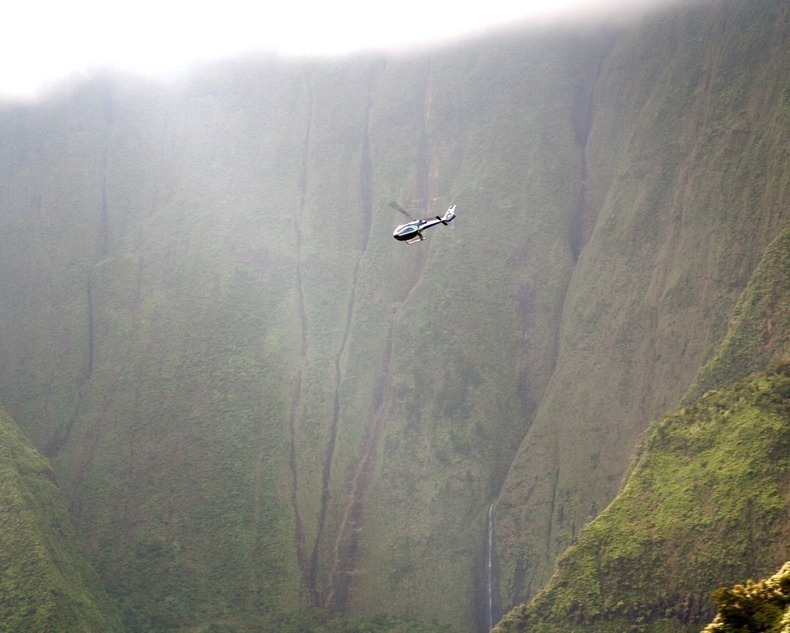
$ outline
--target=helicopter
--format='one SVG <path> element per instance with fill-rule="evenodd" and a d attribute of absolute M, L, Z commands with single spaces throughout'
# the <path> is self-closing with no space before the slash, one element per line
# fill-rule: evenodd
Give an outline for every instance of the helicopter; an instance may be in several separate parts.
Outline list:
<path fill-rule="evenodd" d="M 395 209 L 410 219 L 410 222 L 403 224 L 397 226 L 393 233 L 393 237 L 399 241 L 404 241 L 408 244 L 422 241 L 426 238 L 421 234 L 424 230 L 440 223 L 446 226 L 456 217 L 456 205 L 450 206 L 447 211 L 442 217 L 436 216 L 433 218 L 417 219 L 412 216 L 396 202 L 392 202 L 388 205 Z"/>

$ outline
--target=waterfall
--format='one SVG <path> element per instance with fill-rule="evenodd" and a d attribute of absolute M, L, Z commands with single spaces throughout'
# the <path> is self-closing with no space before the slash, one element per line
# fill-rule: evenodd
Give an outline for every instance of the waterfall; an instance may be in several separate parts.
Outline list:
<path fill-rule="evenodd" d="M 493 531 L 494 527 L 493 522 L 493 503 L 489 506 L 487 521 L 487 551 L 486 555 L 487 593 L 487 608 L 488 628 L 489 632 L 494 626 L 494 610 L 493 595 L 494 591 L 493 584 Z"/>

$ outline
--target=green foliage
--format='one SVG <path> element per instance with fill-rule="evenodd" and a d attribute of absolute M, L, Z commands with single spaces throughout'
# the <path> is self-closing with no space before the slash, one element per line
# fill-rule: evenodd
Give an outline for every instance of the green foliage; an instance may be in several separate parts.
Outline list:
<path fill-rule="evenodd" d="M 263 631 L 275 631 L 279 633 L 458 633 L 458 630 L 435 622 L 420 622 L 401 616 L 379 614 L 365 617 L 335 614 L 330 614 L 323 610 L 312 608 L 306 608 L 292 612 L 277 612 L 264 616 L 255 617 L 233 616 L 179 630 L 185 633 L 259 633 Z"/>
<path fill-rule="evenodd" d="M 53 632 L 67 631 L 90 633 L 101 631 L 123 631 L 117 611 L 107 596 L 97 576 L 84 557 L 68 518 L 61 494 L 49 464 L 28 442 L 4 411 L 0 408 L 0 631 L 11 633 L 20 631 Z"/>
<path fill-rule="evenodd" d="M 732 310 L 768 246 L 788 226 L 788 101 L 782 87 L 787 85 L 790 59 L 785 41 L 790 15 L 782 2 L 717 2 L 715 12 L 693 4 L 667 9 L 618 34 L 603 58 L 594 84 L 592 125 L 584 150 L 587 173 L 584 189 L 586 209 L 596 221 L 575 265 L 562 308 L 554 372 L 499 496 L 498 558 L 501 562 L 501 601 L 508 605 L 530 600 L 549 579 L 557 557 L 578 538 L 581 528 L 617 495 L 634 448 L 649 422 L 676 408 L 702 365 L 715 353 L 729 326 Z M 733 367 L 746 373 L 721 374 L 719 384 L 725 385 L 782 357 L 778 343 L 788 332 L 768 310 L 768 302 L 758 299 L 755 309 L 771 322 L 746 319 L 748 339 Z M 765 278 L 763 289 L 774 288 L 776 316 L 787 311 L 786 241 L 783 256 L 772 258 L 777 268 Z"/>
<path fill-rule="evenodd" d="M 521 607 L 504 618 L 496 631 L 620 631 L 699 630 L 710 612 L 705 596 L 724 578 L 734 578 L 752 569 L 765 569 L 775 564 L 786 527 L 789 488 L 786 475 L 790 465 L 790 364 L 782 364 L 717 392 L 710 392 L 696 402 L 656 423 L 645 438 L 641 453 L 621 494 L 581 534 L 578 542 L 559 560 L 558 569 L 548 586 L 526 607 Z"/>
<path fill-rule="evenodd" d="M 769 578 L 757 581 L 749 580 L 743 585 L 737 584 L 731 588 L 723 587 L 714 591 L 712 595 L 718 611 L 714 621 L 703 629 L 703 633 L 785 633 L 790 630 L 790 562 L 786 562 L 778 573 Z"/>
<path fill-rule="evenodd" d="M 747 375 L 777 361 L 790 357 L 790 303 L 787 299 L 790 295 L 790 229 L 785 229 L 767 249 L 748 286 L 739 299 L 727 335 L 713 356 L 700 371 L 685 397 L 686 401 L 696 399 L 706 391 Z"/>

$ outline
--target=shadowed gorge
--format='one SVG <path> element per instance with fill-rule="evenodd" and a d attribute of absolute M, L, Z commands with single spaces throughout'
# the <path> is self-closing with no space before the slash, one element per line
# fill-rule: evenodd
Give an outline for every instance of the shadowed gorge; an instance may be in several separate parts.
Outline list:
<path fill-rule="evenodd" d="M 360 618 L 384 631 L 405 619 L 428 631 L 486 631 L 495 617 L 534 597 L 585 542 L 612 515 L 630 463 L 672 412 L 786 359 L 788 182 L 788 10 L 782 2 L 725 1 L 659 9 L 638 20 L 584 27 L 520 29 L 418 53 L 323 60 L 246 59 L 209 66 L 169 87 L 121 76 L 100 76 L 34 104 L 0 106 L 0 402 L 32 444 L 52 462 L 77 540 L 129 631 L 289 631 Z M 423 218 L 459 205 L 455 222 L 428 230 L 423 244 L 406 245 L 391 239 L 400 218 L 388 205 L 393 199 Z M 729 566 L 709 566 L 721 586 L 740 582 L 743 570 L 772 574 L 783 562 L 765 538 Z M 719 408 L 736 408 L 737 398 L 721 396 Z M 770 534 L 786 534 L 786 516 Z M 628 625 L 633 614 L 610 607 Z M 745 496 L 750 479 L 735 482 Z"/>

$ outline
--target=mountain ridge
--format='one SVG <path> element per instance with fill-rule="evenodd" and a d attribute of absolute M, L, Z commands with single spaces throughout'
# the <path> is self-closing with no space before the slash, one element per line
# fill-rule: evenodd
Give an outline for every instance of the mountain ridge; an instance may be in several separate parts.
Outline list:
<path fill-rule="evenodd" d="M 597 110 L 587 147 L 588 191 L 592 204 L 599 208 L 597 224 L 575 270 L 562 323 L 565 332 L 552 382 L 525 444 L 498 503 L 520 508 L 509 523 L 498 522 L 506 544 L 498 554 L 509 562 L 502 590 L 504 604 L 526 598 L 544 583 L 554 557 L 541 558 L 549 550 L 558 554 L 572 543 L 581 525 L 604 508 L 603 489 L 615 495 L 624 471 L 609 466 L 624 463 L 646 422 L 675 407 L 705 359 L 726 331 L 730 308 L 736 300 L 763 251 L 747 256 L 742 245 L 755 239 L 751 234 L 776 236 L 786 209 L 782 144 L 786 134 L 786 100 L 754 102 L 745 86 L 739 91 L 721 77 L 724 62 L 730 76 L 741 76 L 750 87 L 768 67 L 781 74 L 783 54 L 775 45 L 754 53 L 767 63 L 757 66 L 755 57 L 738 57 L 744 42 L 727 34 L 751 26 L 771 40 L 787 22 L 787 13 L 776 4 L 763 6 L 759 16 L 744 4 L 727 3 L 716 9 L 686 9 L 650 18 L 619 41 L 605 61 L 597 88 Z M 777 169 L 768 180 L 750 179 L 760 171 L 729 172 L 730 154 L 743 162 L 772 160 Z M 755 126 L 747 137 L 731 131 L 734 117 L 761 123 L 762 133 Z M 538 512 L 518 500 L 530 496 L 540 497 L 544 510 Z M 650 54 L 668 41 L 672 42 L 672 55 Z M 591 479 L 589 470 L 572 467 L 585 462 L 600 473 Z M 551 431 L 552 424 L 567 423 L 566 432 Z M 768 93 L 778 96 L 776 83 L 771 80 Z M 539 579 L 530 590 L 530 577 Z M 622 460 L 603 455 L 622 454 Z"/>
<path fill-rule="evenodd" d="M 787 281 L 790 270 L 790 231 L 786 230 L 769 247 L 736 305 L 729 331 L 684 398 L 683 407 L 650 425 L 644 434 L 622 488 L 612 503 L 581 532 L 578 542 L 565 551 L 549 584 L 529 605 L 520 606 L 505 616 L 495 631 L 630 630 L 636 620 L 645 631 L 698 630 L 713 618 L 710 595 L 725 579 L 731 582 L 764 574 L 786 561 L 790 511 L 787 483 L 787 447 L 790 437 L 788 402 L 788 333 Z M 762 332 L 775 319 L 777 326 L 775 340 L 753 335 L 755 328 Z M 733 364 L 732 360 L 746 356 L 752 364 Z M 699 384 L 706 382 L 711 389 L 699 394 Z"/>

